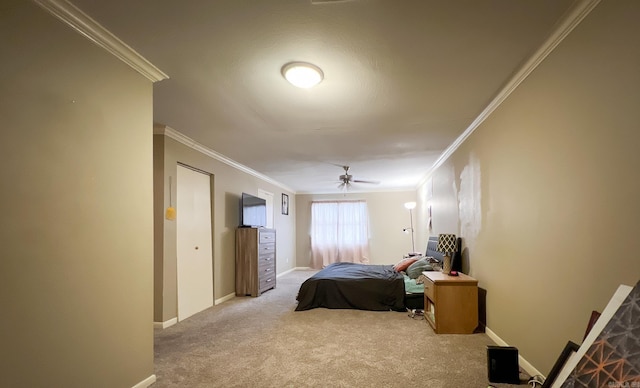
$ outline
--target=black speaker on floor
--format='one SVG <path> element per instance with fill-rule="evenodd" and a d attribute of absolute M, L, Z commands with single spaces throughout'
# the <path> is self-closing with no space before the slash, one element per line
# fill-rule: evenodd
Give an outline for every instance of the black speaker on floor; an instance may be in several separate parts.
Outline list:
<path fill-rule="evenodd" d="M 519 371 L 518 350 L 514 347 L 504 346 L 487 346 L 488 368 L 488 376 L 489 382 L 496 383 L 520 384 Z"/>

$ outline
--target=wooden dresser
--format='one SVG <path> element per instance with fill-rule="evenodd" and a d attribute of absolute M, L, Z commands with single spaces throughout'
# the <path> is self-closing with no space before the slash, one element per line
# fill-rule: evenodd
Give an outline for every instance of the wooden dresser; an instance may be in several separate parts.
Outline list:
<path fill-rule="evenodd" d="M 478 325 L 478 283 L 476 279 L 461 273 L 457 276 L 450 276 L 438 271 L 427 271 L 422 273 L 427 278 L 424 283 L 424 315 L 428 323 L 437 334 L 472 334 Z"/>
<path fill-rule="evenodd" d="M 268 290 L 276 287 L 276 233 L 275 229 L 260 228 L 237 228 L 236 233 L 236 296 L 243 296 L 249 295 L 256 297 Z"/>

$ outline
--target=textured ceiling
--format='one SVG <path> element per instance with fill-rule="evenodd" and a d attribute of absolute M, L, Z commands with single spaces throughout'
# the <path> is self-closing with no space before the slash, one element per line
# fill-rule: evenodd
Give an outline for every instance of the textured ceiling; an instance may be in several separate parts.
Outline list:
<path fill-rule="evenodd" d="M 313 2 L 309 0 L 201 0 L 179 1 L 153 0 L 72 0 L 72 2 L 171 77 L 154 85 L 154 121 L 169 126 L 205 146 L 279 182 L 297 192 L 336 192 L 342 165 L 350 165 L 355 179 L 380 180 L 380 185 L 353 185 L 352 191 L 415 188 L 441 154 L 485 108 L 519 68 L 539 48 L 572 4 L 574 0 L 361 0 Z M 326 79 L 314 89 L 299 89 L 285 82 L 280 68 L 289 61 L 308 61 L 322 68 Z"/>

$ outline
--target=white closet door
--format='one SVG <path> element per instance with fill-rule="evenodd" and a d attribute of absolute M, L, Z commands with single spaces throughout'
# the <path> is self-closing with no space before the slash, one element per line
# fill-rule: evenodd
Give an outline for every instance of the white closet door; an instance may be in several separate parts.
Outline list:
<path fill-rule="evenodd" d="M 211 232 L 212 228 L 211 217 L 211 193 L 210 176 L 178 165 L 177 170 L 177 269 L 178 321 L 183 320 L 196 313 L 213 306 L 213 261 Z"/>

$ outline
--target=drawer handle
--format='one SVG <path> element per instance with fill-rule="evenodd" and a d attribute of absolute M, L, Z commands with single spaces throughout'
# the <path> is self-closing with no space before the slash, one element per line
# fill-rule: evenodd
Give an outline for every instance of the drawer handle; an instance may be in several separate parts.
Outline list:
<path fill-rule="evenodd" d="M 273 280 L 270 278 L 266 280 L 266 282 L 270 282 Z"/>

